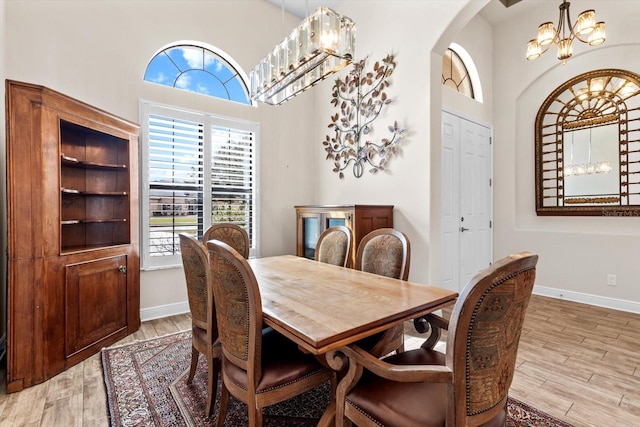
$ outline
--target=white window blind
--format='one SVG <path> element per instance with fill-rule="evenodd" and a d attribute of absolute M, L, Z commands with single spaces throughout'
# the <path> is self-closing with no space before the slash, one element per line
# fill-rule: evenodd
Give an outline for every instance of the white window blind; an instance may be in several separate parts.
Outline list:
<path fill-rule="evenodd" d="M 209 114 L 178 110 L 174 108 L 142 103 L 143 170 L 147 172 L 143 185 L 142 240 L 143 268 L 149 268 L 181 264 L 179 249 L 179 233 L 189 233 L 201 239 L 204 231 L 210 224 L 230 222 L 244 227 L 249 235 L 252 255 L 257 247 L 255 228 L 257 211 L 256 204 L 256 142 L 259 126 L 253 123 L 218 117 Z"/>

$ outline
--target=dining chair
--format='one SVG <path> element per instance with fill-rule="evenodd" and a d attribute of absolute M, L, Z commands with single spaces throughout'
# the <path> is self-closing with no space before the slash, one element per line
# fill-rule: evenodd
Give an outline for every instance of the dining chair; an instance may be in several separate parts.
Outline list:
<path fill-rule="evenodd" d="M 403 280 L 407 280 L 409 275 L 411 251 L 409 239 L 405 234 L 398 230 L 391 228 L 380 228 L 373 231 L 364 236 L 358 246 L 356 256 L 356 269 L 376 274 Z"/>
<path fill-rule="evenodd" d="M 205 412 L 207 417 L 213 413 L 219 372 L 220 372 L 221 347 L 218 341 L 218 331 L 216 319 L 216 314 L 209 274 L 208 255 L 206 247 L 191 235 L 184 233 L 179 233 L 181 255 L 187 287 L 188 300 L 192 323 L 192 353 L 190 370 L 187 379 L 187 384 L 191 384 L 197 368 L 199 354 L 203 354 L 207 361 L 207 398 Z"/>
<path fill-rule="evenodd" d="M 349 366 L 345 381 L 338 386 L 336 401 L 336 426 L 352 422 L 360 427 L 371 426 L 439 427 L 446 426 L 505 426 L 507 417 L 507 397 L 514 373 L 518 346 L 527 307 L 533 289 L 538 256 L 524 251 L 504 258 L 474 276 L 465 287 L 457 300 L 449 321 L 432 314 L 424 318 L 435 330 L 448 329 L 445 354 L 433 349 L 434 340 L 426 340 L 420 348 L 395 354 L 381 360 L 355 346 L 344 348 L 344 354 L 348 357 Z"/>
<path fill-rule="evenodd" d="M 344 267 L 348 267 L 352 252 L 353 244 L 352 232 L 347 226 L 333 226 L 325 230 L 319 237 L 317 241 L 315 253 L 315 260 L 321 262 Z"/>
<path fill-rule="evenodd" d="M 218 326 L 222 348 L 222 386 L 217 426 L 221 427 L 225 419 L 229 394 L 248 405 L 249 426 L 258 427 L 262 426 L 262 409 L 266 407 L 303 393 L 329 381 L 333 398 L 335 393 L 336 377 L 334 371 L 322 365 L 314 355 L 302 352 L 295 343 L 271 328 L 263 328 L 262 304 L 259 288 L 253 271 L 245 258 L 226 243 L 211 239 L 207 243 L 209 254 L 209 262 L 214 292 Z"/>
<path fill-rule="evenodd" d="M 389 228 L 381 228 L 372 231 L 363 237 L 357 248 L 355 269 L 407 281 L 409 275 L 411 251 L 410 241 L 406 235 L 397 229 Z M 400 352 L 404 350 L 404 325 L 398 325 L 386 331 L 366 338 L 358 342 L 359 346 L 378 356 L 384 356 L 395 350 Z"/>
<path fill-rule="evenodd" d="M 206 242 L 210 240 L 218 240 L 228 244 L 241 254 L 244 258 L 248 258 L 250 253 L 250 243 L 248 233 L 244 228 L 232 223 L 217 223 L 219 224 L 214 224 L 207 228 L 203 235 L 203 242 L 206 246 Z"/>

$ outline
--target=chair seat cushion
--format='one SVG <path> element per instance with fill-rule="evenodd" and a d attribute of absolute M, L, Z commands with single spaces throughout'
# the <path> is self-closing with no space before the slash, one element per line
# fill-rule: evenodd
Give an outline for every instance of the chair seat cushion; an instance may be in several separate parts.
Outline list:
<path fill-rule="evenodd" d="M 447 385 L 443 383 L 411 383 L 391 381 L 377 376 L 365 370 L 361 379 L 353 390 L 346 397 L 347 403 L 374 419 L 381 425 L 399 427 L 445 427 L 447 406 Z M 392 355 L 383 360 L 390 363 L 400 365 L 445 365 L 445 355 L 437 351 L 425 349 L 416 349 Z M 495 418 L 483 427 L 503 426 L 506 415 L 503 410 L 501 416 Z"/>
<path fill-rule="evenodd" d="M 262 377 L 257 385 L 257 392 L 265 392 L 302 379 L 323 371 L 327 369 L 318 360 L 314 355 L 303 353 L 294 342 L 269 327 L 262 330 Z M 231 380 L 245 390 L 247 387 L 247 372 L 223 359 L 224 369 Z"/>

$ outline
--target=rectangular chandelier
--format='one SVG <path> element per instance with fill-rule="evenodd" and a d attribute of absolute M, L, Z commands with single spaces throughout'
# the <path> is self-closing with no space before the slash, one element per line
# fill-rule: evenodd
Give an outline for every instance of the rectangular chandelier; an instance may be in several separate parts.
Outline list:
<path fill-rule="evenodd" d="M 328 76 L 350 63 L 354 56 L 355 42 L 355 25 L 352 20 L 338 14 L 328 7 L 318 7 L 313 14 L 304 19 L 293 32 L 272 50 L 250 73 L 251 89 L 251 99 L 273 105 L 280 105 L 299 93 L 311 87 Z"/>

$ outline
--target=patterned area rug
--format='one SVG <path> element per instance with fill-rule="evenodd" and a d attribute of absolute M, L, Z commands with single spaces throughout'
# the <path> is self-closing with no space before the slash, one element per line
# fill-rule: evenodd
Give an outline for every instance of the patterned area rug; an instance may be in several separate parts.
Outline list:
<path fill-rule="evenodd" d="M 215 415 L 210 418 L 204 418 L 206 391 L 206 363 L 201 356 L 197 372 L 192 385 L 185 384 L 190 364 L 191 346 L 190 330 L 144 341 L 103 349 L 101 353 L 104 379 L 107 395 L 110 426 L 172 427 L 176 426 L 211 426 L 215 424 Z M 310 427 L 315 425 L 329 403 L 329 388 L 327 384 L 287 401 L 264 409 L 264 427 Z M 509 417 L 507 427 L 570 427 L 572 426 L 510 397 L 508 405 Z M 231 397 L 224 426 L 243 427 L 248 426 L 246 405 Z"/>

